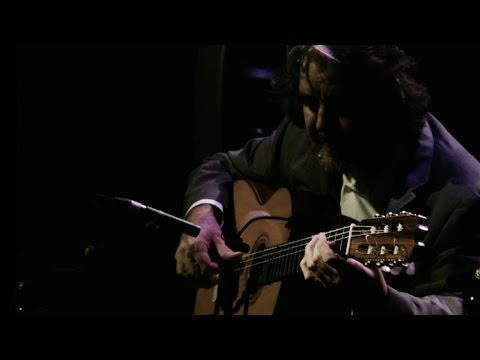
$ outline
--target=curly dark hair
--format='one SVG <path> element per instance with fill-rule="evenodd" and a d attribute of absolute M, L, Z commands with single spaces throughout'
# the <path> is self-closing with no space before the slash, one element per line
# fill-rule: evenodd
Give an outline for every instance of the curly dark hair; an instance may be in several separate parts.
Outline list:
<path fill-rule="evenodd" d="M 286 73 L 272 81 L 273 88 L 284 97 L 284 110 L 297 125 L 303 126 L 303 119 L 302 108 L 298 92 L 300 69 L 306 70 L 312 61 L 316 62 L 320 67 L 327 70 L 335 84 L 340 84 L 347 89 L 343 106 L 350 117 L 355 118 L 368 118 L 375 126 L 385 119 L 385 115 L 395 114 L 402 122 L 409 121 L 413 127 L 417 129 L 423 124 L 424 118 L 430 107 L 430 97 L 426 88 L 414 79 L 416 64 L 414 59 L 406 54 L 395 45 L 296 45 L 289 51 L 287 59 Z"/>

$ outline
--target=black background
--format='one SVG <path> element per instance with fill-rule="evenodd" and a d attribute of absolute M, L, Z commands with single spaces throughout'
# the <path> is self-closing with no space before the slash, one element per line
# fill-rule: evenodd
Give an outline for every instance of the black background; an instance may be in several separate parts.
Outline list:
<path fill-rule="evenodd" d="M 195 292 L 175 274 L 174 254 L 180 233 L 171 224 L 160 221 L 151 227 L 149 218 L 99 198 L 95 194 L 127 197 L 182 217 L 182 200 L 188 174 L 196 164 L 195 136 L 193 132 L 195 87 L 199 45 L 39 44 L 22 43 L 16 46 L 17 120 L 16 153 L 16 236 L 14 246 L 14 275 L 15 311 L 25 313 L 127 313 L 190 314 Z M 480 78 L 480 48 L 475 45 L 401 45 L 419 64 L 418 78 L 429 86 L 433 101 L 433 112 L 453 134 L 479 159 L 480 153 L 477 108 Z M 245 66 L 276 69 L 285 62 L 284 45 L 253 46 L 226 46 L 222 116 L 222 150 L 238 147 L 259 128 L 268 133 L 280 119 L 280 110 L 267 93 L 268 81 L 249 78 L 243 71 Z"/>

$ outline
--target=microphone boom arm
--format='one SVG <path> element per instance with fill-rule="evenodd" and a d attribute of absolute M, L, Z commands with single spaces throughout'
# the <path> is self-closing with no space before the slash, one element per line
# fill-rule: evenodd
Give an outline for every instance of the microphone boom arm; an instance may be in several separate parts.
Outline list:
<path fill-rule="evenodd" d="M 130 199 L 117 197 L 112 197 L 99 194 L 99 196 L 111 199 L 120 201 L 128 204 L 137 209 L 138 209 L 159 215 L 163 217 L 167 218 L 175 223 L 175 224 L 180 226 L 182 232 L 186 234 L 194 237 L 198 236 L 201 228 L 199 226 L 180 218 L 165 212 L 146 205 L 140 203 L 136 201 Z"/>

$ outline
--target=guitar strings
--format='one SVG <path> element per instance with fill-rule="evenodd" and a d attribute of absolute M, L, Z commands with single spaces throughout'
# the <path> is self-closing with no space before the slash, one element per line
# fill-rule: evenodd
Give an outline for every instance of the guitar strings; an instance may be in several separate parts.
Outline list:
<path fill-rule="evenodd" d="M 245 266 L 236 268 L 235 271 L 239 271 L 269 262 L 274 261 L 287 256 L 297 254 L 303 251 L 306 243 L 312 239 L 315 235 L 272 247 L 256 252 L 253 254 L 247 254 L 239 264 L 249 264 Z M 350 230 L 346 231 L 345 230 L 351 227 L 346 227 L 326 232 L 325 233 L 327 238 L 330 242 L 330 244 L 345 240 L 349 238 L 350 234 Z M 358 230 L 352 230 L 351 235 L 354 237 L 369 234 L 384 234 L 385 232 L 380 229 L 373 232 L 369 231 L 368 233 L 360 229 Z M 336 237 L 341 236 L 346 234 L 349 234 L 349 235 L 337 239 Z M 283 253 L 283 255 L 272 257 L 272 255 Z M 365 226 L 358 226 L 361 227 L 371 229 L 371 227 Z M 336 234 L 326 235 L 333 232 L 337 232 Z M 335 237 L 333 240 L 329 240 L 329 238 Z M 263 261 L 256 261 L 264 259 Z M 258 256 L 259 253 L 263 254 Z M 300 250 L 296 250 L 300 247 Z"/>
<path fill-rule="evenodd" d="M 252 268 L 259 265 L 277 260 L 286 257 L 303 253 L 307 242 L 312 239 L 315 235 L 296 240 L 295 241 L 258 251 L 257 253 L 265 253 L 258 257 L 254 257 L 250 264 L 245 266 L 236 268 L 235 271 L 240 271 Z M 359 230 L 345 231 L 346 229 L 350 229 L 350 225 L 346 227 L 325 232 L 325 235 L 332 233 L 336 234 L 330 234 L 330 238 L 348 234 L 350 235 L 329 241 L 330 243 L 334 243 L 348 239 L 350 237 L 356 237 L 371 234 L 383 234 L 387 233 L 382 228 L 372 232 L 372 226 L 355 226 L 370 230 L 368 233 L 361 229 Z M 283 263 L 276 268 L 270 269 L 270 272 L 263 272 L 261 275 L 263 280 L 268 277 L 270 280 L 262 284 L 267 284 L 273 282 L 278 278 L 280 278 L 299 267 L 299 258 L 295 263 L 291 263 L 289 259 L 288 264 Z M 242 287 L 249 281 L 250 272 L 245 272 L 239 276 L 239 286 Z M 284 252 L 284 254 L 272 258 L 270 255 L 278 252 Z M 244 260 L 239 263 L 241 264 L 248 263 L 248 260 Z M 255 261 L 262 258 L 267 258 L 262 261 Z M 272 254 L 264 254 L 269 251 Z M 249 254 L 251 258 L 254 254 Z M 280 251 L 271 251 L 280 249 Z M 327 235 L 327 241 L 329 238 Z"/>
<path fill-rule="evenodd" d="M 278 251 L 285 251 L 290 249 L 301 243 L 300 245 L 302 246 L 312 239 L 316 234 L 308 237 L 302 238 L 297 240 L 274 246 L 250 254 L 246 254 L 243 259 L 241 263 L 249 262 L 251 257 L 260 258 L 270 255 L 273 250 Z M 350 226 L 345 227 L 325 232 L 325 235 L 331 244 L 340 241 L 344 240 L 345 238 L 336 239 L 337 236 L 341 236 L 345 234 L 350 233 Z M 363 228 L 364 230 L 360 229 L 356 229 L 352 230 L 352 234 L 359 235 L 366 234 L 365 230 L 369 230 L 368 234 L 369 233 L 384 233 L 384 230 L 378 230 L 375 232 L 371 232 L 371 226 L 356 226 L 356 228 Z M 258 255 L 263 253 L 268 253 L 259 256 Z M 329 239 L 333 238 L 333 240 Z"/>
<path fill-rule="evenodd" d="M 246 269 L 250 269 L 254 267 L 277 259 L 302 253 L 304 250 L 306 243 L 312 239 L 315 235 L 307 237 L 290 242 L 258 251 L 253 254 L 246 255 L 240 264 L 248 263 L 248 265 L 241 267 L 237 267 L 235 271 L 241 271 Z M 346 226 L 342 228 L 331 230 L 324 233 L 328 240 L 329 237 L 335 239 L 331 243 L 337 242 L 346 239 L 347 237 L 336 239 L 338 237 L 350 233 L 351 226 Z M 294 260 L 288 260 L 288 264 L 283 264 L 283 272 L 290 272 L 299 267 L 299 259 Z M 239 277 L 239 282 L 238 286 L 242 288 L 249 282 L 249 272 L 243 272 Z M 284 252 L 283 255 L 272 258 L 270 257 L 275 251 Z M 267 274 L 265 272 L 260 275 L 266 278 Z M 268 258 L 262 261 L 257 261 L 266 258 Z M 366 228 L 371 229 L 371 227 L 367 227 Z M 360 230 L 356 230 L 357 233 Z"/>

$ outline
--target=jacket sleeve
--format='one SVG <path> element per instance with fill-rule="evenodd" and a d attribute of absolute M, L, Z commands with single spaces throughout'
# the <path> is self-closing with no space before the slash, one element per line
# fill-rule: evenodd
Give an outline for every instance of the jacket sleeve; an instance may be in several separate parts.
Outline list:
<path fill-rule="evenodd" d="M 199 166 L 190 173 L 184 198 L 184 212 L 193 204 L 204 199 L 209 199 L 217 202 L 228 208 L 230 195 L 230 188 L 233 181 L 237 179 L 245 179 L 262 182 L 267 185 L 282 184 L 282 178 L 280 174 L 279 164 L 280 148 L 286 129 L 291 124 L 286 118 L 269 137 L 255 138 L 248 141 L 243 148 L 235 151 L 221 152 L 215 154 L 203 160 L 200 166 Z"/>
<path fill-rule="evenodd" d="M 441 315 L 451 314 L 458 315 L 465 313 L 465 298 L 473 286 L 480 286 L 480 280 L 475 285 L 473 282 L 475 271 L 480 268 L 480 232 L 477 224 L 480 217 L 480 193 L 471 191 L 468 196 L 464 193 L 468 190 L 453 186 L 439 199 L 435 199 L 437 208 L 441 210 L 434 214 L 435 227 L 429 229 L 430 243 L 427 259 L 420 269 L 421 280 L 417 283 L 412 294 L 395 290 L 390 287 L 388 299 L 381 311 L 390 314 Z M 447 206 L 441 202 L 447 202 L 456 205 L 452 208 Z"/>

